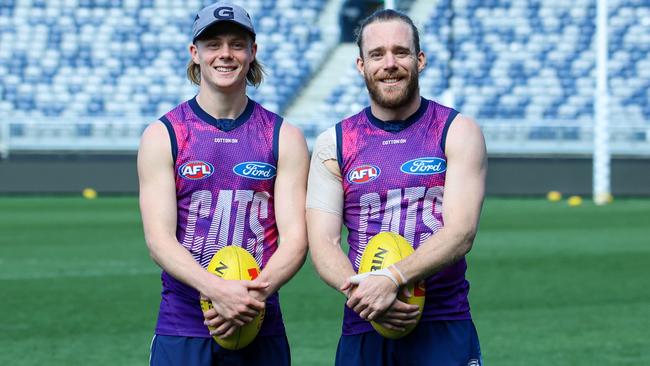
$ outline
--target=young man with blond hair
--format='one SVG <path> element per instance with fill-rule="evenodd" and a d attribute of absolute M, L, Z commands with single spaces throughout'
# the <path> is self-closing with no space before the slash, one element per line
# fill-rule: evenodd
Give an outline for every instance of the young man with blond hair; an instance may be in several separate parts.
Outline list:
<path fill-rule="evenodd" d="M 299 129 L 287 123 L 278 115 L 265 109 L 246 95 L 247 84 L 258 86 L 263 80 L 263 71 L 256 58 L 255 30 L 249 15 L 242 7 L 219 1 L 200 10 L 194 20 L 192 43 L 188 46 L 191 59 L 187 70 L 188 78 L 200 87 L 197 96 L 181 104 L 150 125 L 143 134 L 138 156 L 138 169 L 140 184 L 140 203 L 146 241 L 152 258 L 162 269 L 162 297 L 150 358 L 150 365 L 290 365 L 290 353 L 282 318 L 277 290 L 293 276 L 303 263 L 307 249 L 304 207 L 308 161 L 306 143 Z M 206 268 L 215 252 L 228 245 L 240 246 L 252 255 L 262 270 L 254 281 L 228 281 L 207 272 Z M 264 308 L 265 318 L 257 337 L 249 346 L 237 351 L 223 349 L 211 337 L 229 337 L 239 327 L 251 321 Z M 200 306 L 201 295 L 211 301 L 214 308 L 203 313 Z M 210 333 L 207 324 L 216 329 Z"/>

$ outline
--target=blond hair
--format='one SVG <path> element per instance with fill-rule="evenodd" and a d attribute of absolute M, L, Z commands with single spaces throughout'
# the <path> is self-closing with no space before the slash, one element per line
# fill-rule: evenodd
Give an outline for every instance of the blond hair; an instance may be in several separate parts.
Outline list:
<path fill-rule="evenodd" d="M 264 76 L 265 72 L 262 64 L 255 59 L 251 63 L 248 71 L 246 75 L 247 84 L 257 87 L 262 83 Z M 194 63 L 192 59 L 190 59 L 187 65 L 187 69 L 186 71 L 187 77 L 192 83 L 196 85 L 200 85 L 201 77 L 200 65 Z"/>

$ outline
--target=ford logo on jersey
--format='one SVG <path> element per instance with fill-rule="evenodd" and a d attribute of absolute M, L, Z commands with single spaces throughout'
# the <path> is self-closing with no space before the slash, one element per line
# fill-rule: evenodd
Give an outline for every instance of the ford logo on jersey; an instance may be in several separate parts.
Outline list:
<path fill-rule="evenodd" d="M 419 158 L 408 161 L 401 166 L 400 169 L 403 172 L 407 174 L 420 175 L 429 175 L 438 174 L 446 171 L 446 161 L 443 159 L 435 157 L 426 157 L 422 158 Z"/>
<path fill-rule="evenodd" d="M 352 183 L 359 184 L 366 183 L 375 180 L 380 174 L 380 168 L 376 166 L 372 165 L 363 165 L 355 168 L 350 171 L 347 176 L 348 181 Z"/>
<path fill-rule="evenodd" d="M 233 167 L 233 172 L 238 175 L 243 177 L 260 180 L 267 180 L 273 178 L 276 174 L 276 168 L 269 164 L 261 162 L 243 162 Z"/>
<path fill-rule="evenodd" d="M 214 171 L 213 165 L 207 162 L 201 161 L 191 161 L 184 164 L 180 167 L 178 171 L 179 175 L 186 179 L 193 180 L 197 180 L 206 178 L 212 175 Z"/>

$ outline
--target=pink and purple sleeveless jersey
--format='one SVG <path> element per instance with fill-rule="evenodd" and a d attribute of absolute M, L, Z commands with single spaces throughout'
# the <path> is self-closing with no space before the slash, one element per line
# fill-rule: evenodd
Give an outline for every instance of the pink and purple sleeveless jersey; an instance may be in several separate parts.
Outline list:
<path fill-rule="evenodd" d="M 444 146 L 447 129 L 459 112 L 423 98 L 416 113 L 404 121 L 381 121 L 373 116 L 369 107 L 336 125 L 338 158 L 343 178 L 344 200 L 344 222 L 349 231 L 348 239 L 349 247 L 348 257 L 357 272 L 362 254 L 369 240 L 379 232 L 390 231 L 401 234 L 416 248 L 444 225 L 442 214 L 446 165 L 446 158 Z M 421 321 L 470 319 L 468 298 L 469 283 L 465 279 L 466 263 L 464 258 L 426 280 L 426 301 Z M 345 307 L 343 329 L 344 336 L 372 331 L 372 327 L 349 308 Z"/>
<path fill-rule="evenodd" d="M 274 185 L 275 181 L 279 130 L 282 122 L 281 118 L 250 99 L 242 115 L 236 119 L 215 119 L 202 109 L 195 98 L 181 104 L 160 119 L 166 126 L 170 136 L 174 161 L 177 202 L 177 220 L 176 235 L 178 240 L 202 266 L 206 267 L 214 254 L 226 245 L 236 245 L 248 250 L 262 270 L 277 248 L 278 233 L 274 213 Z M 163 271 L 161 276 L 163 289 L 156 334 L 199 337 L 210 337 L 207 328 L 204 324 L 197 291 Z M 285 334 L 279 304 L 279 298 L 277 292 L 267 299 L 265 319 L 259 335 L 272 335 Z"/>

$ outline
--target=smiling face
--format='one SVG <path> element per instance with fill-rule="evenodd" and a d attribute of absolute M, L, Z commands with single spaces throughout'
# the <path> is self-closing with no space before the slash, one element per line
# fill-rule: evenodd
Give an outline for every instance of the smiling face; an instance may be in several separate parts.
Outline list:
<path fill-rule="evenodd" d="M 409 25 L 399 20 L 370 22 L 361 33 L 362 41 L 361 57 L 357 58 L 357 68 L 364 78 L 372 101 L 380 107 L 393 109 L 404 107 L 418 98 L 419 85 L 418 80 L 419 73 L 424 69 L 426 61 L 423 52 L 417 52 L 414 43 L 412 31 Z"/>
<path fill-rule="evenodd" d="M 240 27 L 230 24 L 224 24 L 212 31 L 207 31 L 205 35 L 190 45 L 190 52 L 193 62 L 200 66 L 201 82 L 222 90 L 241 89 L 245 90 L 246 84 L 246 77 L 252 63 L 255 58 L 257 47 L 250 34 Z"/>

